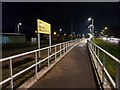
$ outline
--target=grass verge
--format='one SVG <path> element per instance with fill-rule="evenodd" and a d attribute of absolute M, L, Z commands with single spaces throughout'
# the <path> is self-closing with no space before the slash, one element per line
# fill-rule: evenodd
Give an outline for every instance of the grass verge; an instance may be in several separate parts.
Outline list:
<path fill-rule="evenodd" d="M 115 44 L 110 43 L 106 41 L 104 41 L 101 39 L 94 39 L 94 41 L 93 42 L 108 52 L 117 58 L 120 59 L 120 46 Z M 114 80 L 115 80 L 116 70 L 116 62 L 108 56 L 105 54 L 101 52 L 103 51 L 100 51 L 100 58 L 103 63 L 104 56 L 103 58 L 104 54 L 105 56 L 105 66 L 108 71 Z"/>

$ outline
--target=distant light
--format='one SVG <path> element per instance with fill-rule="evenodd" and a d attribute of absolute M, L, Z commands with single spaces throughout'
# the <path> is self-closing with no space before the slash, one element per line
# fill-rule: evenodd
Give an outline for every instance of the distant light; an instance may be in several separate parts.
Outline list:
<path fill-rule="evenodd" d="M 90 39 L 91 38 L 94 36 L 90 33 L 88 33 Z"/>
<path fill-rule="evenodd" d="M 19 23 L 19 25 L 22 25 L 22 23 Z"/>
<path fill-rule="evenodd" d="M 104 30 L 105 28 L 105 30 L 109 28 L 105 27 Z"/>
<path fill-rule="evenodd" d="M 60 33 L 62 30 L 63 29 L 59 29 Z"/>
<path fill-rule="evenodd" d="M 54 36 L 55 35 L 58 33 L 54 32 Z"/>
<path fill-rule="evenodd" d="M 90 26 L 87 27 L 90 28 Z"/>
<path fill-rule="evenodd" d="M 92 27 L 94 25 L 91 24 L 90 26 Z"/>
<path fill-rule="evenodd" d="M 103 37 L 103 40 L 107 40 L 107 38 L 105 37 Z"/>
<path fill-rule="evenodd" d="M 63 35 L 66 36 L 66 34 Z"/>
<path fill-rule="evenodd" d="M 103 32 L 100 33 L 103 34 Z"/>
<path fill-rule="evenodd" d="M 84 37 L 86 35 L 83 34 L 82 36 Z"/>
<path fill-rule="evenodd" d="M 90 31 L 92 31 L 91 28 Z"/>
<path fill-rule="evenodd" d="M 88 21 L 91 21 L 92 19 L 93 18 L 88 18 Z"/>
<path fill-rule="evenodd" d="M 104 30 L 101 31 L 104 32 Z"/>

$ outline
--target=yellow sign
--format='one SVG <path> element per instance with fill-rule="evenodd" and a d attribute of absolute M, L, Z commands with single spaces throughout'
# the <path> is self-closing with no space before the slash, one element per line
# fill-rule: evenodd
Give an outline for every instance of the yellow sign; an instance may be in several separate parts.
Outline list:
<path fill-rule="evenodd" d="M 51 34 L 51 25 L 50 24 L 39 19 L 37 19 L 37 33 L 38 33 Z"/>

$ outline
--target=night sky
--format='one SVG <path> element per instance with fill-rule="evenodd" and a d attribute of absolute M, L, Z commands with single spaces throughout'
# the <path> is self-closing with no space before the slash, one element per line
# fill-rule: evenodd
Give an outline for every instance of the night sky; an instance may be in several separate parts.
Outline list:
<path fill-rule="evenodd" d="M 35 2 L 37 3 L 29 2 L 3 2 L 2 5 L 2 11 L 3 19 L 2 17 L 3 25 L 3 32 L 15 32 L 16 29 L 17 31 L 16 25 L 17 27 L 17 23 L 21 22 L 22 24 L 22 26 L 20 26 L 21 31 L 19 32 L 24 33 L 34 33 L 36 30 L 36 23 L 38 18 L 51 24 L 52 28 L 52 32 L 55 31 L 57 31 L 58 32 L 61 27 L 63 33 L 71 33 L 71 21 L 72 19 L 73 27 L 73 31 L 77 33 L 85 34 L 89 31 L 88 30 L 87 28 L 90 23 L 87 21 L 88 17 L 92 17 L 94 20 L 95 30 L 99 32 L 106 26 L 108 27 L 119 26 L 119 3 L 115 2 L 114 3 L 106 2 L 101 3 L 97 2 L 98 3 L 89 2 L 85 3 L 81 2 L 55 2 Z M 11 27 L 12 29 L 7 29 Z"/>

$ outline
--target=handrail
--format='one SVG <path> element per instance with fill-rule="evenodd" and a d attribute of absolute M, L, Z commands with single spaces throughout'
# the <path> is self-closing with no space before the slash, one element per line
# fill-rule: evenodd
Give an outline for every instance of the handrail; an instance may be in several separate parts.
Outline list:
<path fill-rule="evenodd" d="M 62 50 L 64 55 L 65 54 L 71 50 L 78 42 L 78 39 L 76 39 L 74 40 L 65 42 L 57 44 L 43 48 L 34 50 L 27 52 L 16 55 L 15 55 L 8 57 L 0 59 L 0 63 L 4 62 L 5 61 L 10 61 L 9 65 L 10 69 L 9 67 L 9 71 L 11 75 L 12 76 L 10 76 L 4 80 L 3 79 L 0 83 L 0 87 L 1 86 L 5 83 L 9 81 L 10 81 L 10 87 L 12 90 L 14 86 L 13 85 L 13 81 L 14 83 L 13 79 L 18 76 L 34 67 L 35 67 L 35 73 L 37 76 L 38 70 L 38 65 L 43 62 L 46 61 L 48 61 L 48 66 L 49 68 L 49 63 L 50 63 L 49 59 L 53 56 L 55 56 L 56 59 L 56 54 L 59 53 L 60 53 L 61 56 L 61 54 Z M 24 69 L 18 72 L 13 75 L 13 71 L 12 73 L 13 70 L 12 65 L 13 60 L 11 59 L 17 58 L 30 54 L 31 54 L 34 53 L 35 54 L 34 59 L 35 57 L 35 63 Z M 43 59 L 38 61 L 38 58 L 41 58 L 38 56 L 38 52 L 41 51 L 46 50 L 47 48 L 48 56 L 47 57 Z M 49 49 L 51 48 L 54 47 L 55 48 L 55 52 L 52 54 L 51 55 Z M 60 46 L 60 48 L 57 52 L 56 50 L 56 47 L 59 46 Z M 63 46 L 61 49 L 61 45 L 63 44 Z"/>
<path fill-rule="evenodd" d="M 66 43 L 67 42 L 62 42 L 64 43 L 59 43 L 54 45 L 45 47 L 43 48 L 30 51 L 27 51 L 27 52 L 15 55 L 4 58 L 0 59 L 0 62 L 7 61 L 5 60 L 16 58 L 21 56 L 26 55 L 37 52 L 37 51 L 41 51 L 49 48 L 52 47 L 58 46 L 58 45 Z M 69 42 L 71 41 L 66 41 Z M 74 40 L 73 39 L 73 41 L 74 41 Z"/>
<path fill-rule="evenodd" d="M 101 81 L 103 84 L 103 86 L 105 82 L 104 78 L 105 80 L 105 73 L 106 75 L 114 88 L 120 89 L 120 60 L 114 56 L 112 55 L 108 52 L 103 49 L 91 41 L 89 40 L 87 40 L 88 45 L 87 43 L 88 47 L 88 48 L 92 57 L 94 64 L 95 62 L 95 66 L 97 70 L 97 71 L 99 74 L 100 75 L 99 69 L 98 68 L 98 64 L 101 68 L 102 66 L 102 74 L 103 72 L 102 76 L 102 80 Z M 103 62 L 102 64 L 100 57 L 99 59 L 99 53 L 100 55 L 99 51 L 103 51 L 101 52 L 105 54 L 108 56 L 115 62 L 116 62 L 117 67 L 116 68 L 116 81 L 113 80 L 110 74 L 107 70 L 105 65 L 105 61 L 104 58 L 105 60 L 105 55 L 102 57 L 104 57 Z"/>
<path fill-rule="evenodd" d="M 120 64 L 120 60 L 114 56 L 103 49 L 99 46 L 92 42 L 88 40 L 88 42 L 92 43 L 92 44 L 98 48 L 110 57 L 118 63 Z"/>

